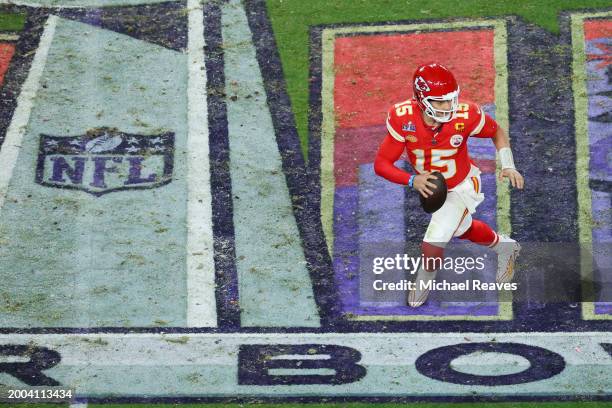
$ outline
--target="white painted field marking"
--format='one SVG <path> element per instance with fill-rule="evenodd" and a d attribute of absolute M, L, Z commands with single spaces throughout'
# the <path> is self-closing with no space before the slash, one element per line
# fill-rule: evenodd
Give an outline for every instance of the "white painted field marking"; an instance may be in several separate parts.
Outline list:
<path fill-rule="evenodd" d="M 104 397 L 148 397 L 327 396 L 357 397 L 372 396 L 390 397 L 413 396 L 494 396 L 507 397 L 612 395 L 609 385 L 612 380 L 611 357 L 603 345 L 612 342 L 611 332 L 555 333 L 471 333 L 456 332 L 450 333 L 186 333 L 164 334 L 139 333 L 35 334 L 0 334 L 0 344 L 27 345 L 51 350 L 61 355 L 61 360 L 44 374 L 67 386 L 74 386 L 78 395 L 77 402 Z M 445 383 L 422 373 L 423 358 L 432 358 L 431 352 L 443 353 L 448 346 L 463 349 L 460 355 L 441 363 L 450 365 L 453 371 L 488 376 L 503 376 L 510 372 L 522 372 L 529 368 L 523 358 L 538 365 L 541 373 L 551 372 L 542 357 L 553 353 L 562 360 L 561 371 L 550 376 L 536 377 L 526 376 L 520 384 L 501 384 L 493 386 L 482 383 L 467 385 L 450 381 Z M 308 364 L 296 365 L 290 362 L 294 354 L 301 360 L 312 360 L 312 356 L 319 357 L 320 369 L 332 370 L 325 373 L 334 375 L 348 366 L 361 366 L 364 376 L 337 383 L 314 384 L 294 383 L 263 386 L 241 382 L 240 378 L 279 374 L 278 369 L 286 376 L 292 368 L 294 376 L 315 374 Z M 274 365 L 258 365 L 259 353 L 245 352 L 245 345 L 275 357 Z M 487 343 L 477 347 L 486 358 L 476 358 L 472 344 Z M 486 351 L 487 344 L 498 344 L 498 352 Z M 5 376 L 9 384 L 18 384 L 18 379 Z M 290 345 L 309 345 L 308 352 Z M 356 352 L 353 357 L 345 355 L 346 347 Z M 268 345 L 278 351 L 265 351 Z M 278 356 L 284 350 L 287 354 Z M 329 355 L 329 359 L 320 358 Z"/>
<path fill-rule="evenodd" d="M 51 14 L 46 22 L 45 27 L 40 39 L 39 46 L 34 57 L 28 76 L 23 84 L 21 92 L 17 99 L 17 105 L 0 152 L 0 212 L 2 208 L 8 191 L 8 188 L 19 153 L 24 135 L 29 121 L 35 97 L 39 87 L 39 83 L 45 66 L 49 50 L 56 28 L 58 17 Z"/>
<path fill-rule="evenodd" d="M 215 327 L 217 323 L 215 292 L 215 272 L 213 254 L 212 215 L 212 200 L 210 188 L 209 143 L 206 84 L 207 80 L 204 62 L 204 45 L 203 7 L 198 0 L 189 0 L 187 5 L 189 10 L 188 19 L 188 136 L 187 144 L 188 166 L 187 184 L 188 188 L 187 217 L 187 327 Z"/>

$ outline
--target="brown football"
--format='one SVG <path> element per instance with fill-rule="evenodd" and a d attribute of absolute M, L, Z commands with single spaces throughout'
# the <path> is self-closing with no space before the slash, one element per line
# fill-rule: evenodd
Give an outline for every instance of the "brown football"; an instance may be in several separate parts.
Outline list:
<path fill-rule="evenodd" d="M 433 189 L 433 194 L 426 198 L 419 193 L 421 205 L 425 212 L 432 213 L 436 211 L 442 207 L 446 199 L 447 195 L 447 185 L 445 180 L 443 176 L 440 172 L 434 172 L 431 174 L 436 176 L 436 179 L 429 179 L 428 181 L 436 185 L 436 189 Z"/>

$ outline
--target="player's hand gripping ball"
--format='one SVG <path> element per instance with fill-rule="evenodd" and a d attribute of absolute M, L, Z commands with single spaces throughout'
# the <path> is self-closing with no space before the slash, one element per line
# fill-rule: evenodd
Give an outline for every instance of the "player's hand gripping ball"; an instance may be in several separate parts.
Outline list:
<path fill-rule="evenodd" d="M 447 197 L 447 186 L 444 176 L 439 172 L 432 172 L 427 179 L 427 190 L 432 192 L 426 198 L 423 194 L 419 194 L 421 205 L 425 212 L 432 213 L 436 211 L 442 207 Z M 431 186 L 432 183 L 435 186 Z"/>

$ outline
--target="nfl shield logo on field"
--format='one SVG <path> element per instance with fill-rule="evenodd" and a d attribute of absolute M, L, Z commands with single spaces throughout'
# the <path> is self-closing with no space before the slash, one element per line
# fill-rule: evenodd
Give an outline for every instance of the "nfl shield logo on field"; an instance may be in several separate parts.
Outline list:
<path fill-rule="evenodd" d="M 82 190 L 97 196 L 114 191 L 133 189 L 154 188 L 168 183 L 172 180 L 174 143 L 174 133 L 170 132 L 153 135 L 128 134 L 113 128 L 102 127 L 89 130 L 84 135 L 72 136 L 56 136 L 41 134 L 40 139 L 36 177 L 36 182 L 42 186 Z"/>

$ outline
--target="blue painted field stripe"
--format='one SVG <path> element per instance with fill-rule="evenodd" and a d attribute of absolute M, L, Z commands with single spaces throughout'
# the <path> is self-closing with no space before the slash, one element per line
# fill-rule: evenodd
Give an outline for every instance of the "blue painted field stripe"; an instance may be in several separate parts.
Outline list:
<path fill-rule="evenodd" d="M 293 326 L 319 327 L 320 323 L 309 273 L 299 232 L 295 218 L 269 109 L 266 103 L 264 86 L 252 41 L 252 36 L 243 7 L 238 1 L 230 1 L 222 6 L 222 31 L 224 42 L 227 107 L 229 134 L 230 169 L 232 184 L 236 254 L 242 326 Z"/>
<path fill-rule="evenodd" d="M 288 93 L 274 32 L 266 8 L 266 0 L 250 0 L 244 2 L 248 20 L 252 33 L 257 59 L 264 82 L 265 91 L 276 135 L 276 140 L 281 154 L 282 164 L 290 194 L 291 200 L 311 278 L 316 302 L 320 315 L 322 325 L 328 327 L 335 326 L 340 315 L 340 305 L 338 293 L 334 280 L 333 268 L 323 233 L 321 222 L 318 177 L 313 177 L 312 170 L 306 166 L 299 139 Z"/>
<path fill-rule="evenodd" d="M 224 96 L 225 84 L 223 41 L 221 34 L 221 8 L 214 2 L 207 2 L 204 6 L 204 33 L 206 45 L 205 50 L 205 62 L 207 74 L 208 110 L 210 142 L 211 179 L 214 247 L 215 249 L 216 295 L 218 326 L 224 330 L 234 330 L 240 328 L 240 314 L 237 275 L 235 260 L 235 242 L 233 218 L 233 206 L 231 180 L 229 165 L 229 146 L 227 116 L 227 109 Z"/>

